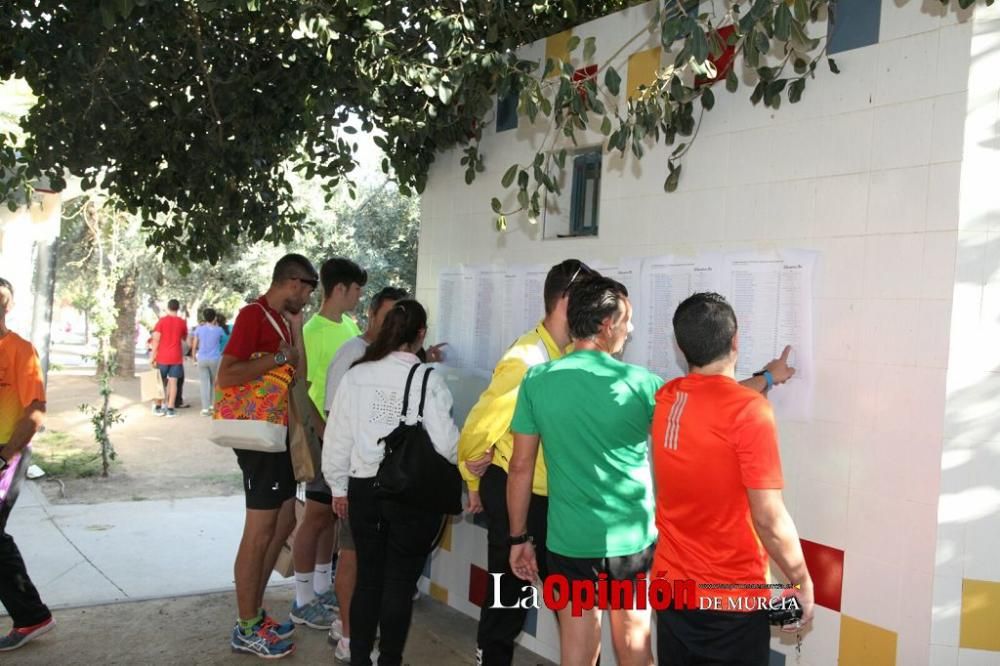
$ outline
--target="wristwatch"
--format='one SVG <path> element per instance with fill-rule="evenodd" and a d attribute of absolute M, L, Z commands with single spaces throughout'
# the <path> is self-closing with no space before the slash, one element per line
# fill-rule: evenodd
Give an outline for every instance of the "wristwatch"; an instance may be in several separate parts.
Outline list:
<path fill-rule="evenodd" d="M 766 369 L 753 373 L 753 377 L 759 376 L 763 376 L 766 382 L 766 390 L 770 390 L 774 384 L 774 379 L 772 374 L 769 370 Z"/>
<path fill-rule="evenodd" d="M 526 533 L 516 536 L 511 535 L 508 539 L 508 545 L 512 546 L 527 543 L 533 543 L 533 538 Z"/>
<path fill-rule="evenodd" d="M 279 351 L 274 354 L 274 362 L 279 366 L 286 364 L 288 360 L 287 356 L 283 352 Z"/>

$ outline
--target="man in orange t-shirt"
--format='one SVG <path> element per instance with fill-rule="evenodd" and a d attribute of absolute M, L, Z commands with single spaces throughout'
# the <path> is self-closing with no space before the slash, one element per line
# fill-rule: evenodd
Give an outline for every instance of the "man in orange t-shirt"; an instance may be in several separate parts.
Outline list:
<path fill-rule="evenodd" d="M 765 396 L 735 382 L 738 342 L 736 317 L 730 305 L 718 294 L 700 293 L 679 304 L 673 319 L 675 338 L 689 365 L 689 374 L 668 383 L 657 392 L 652 429 L 653 460 L 657 490 L 656 521 L 659 537 L 652 572 L 674 581 L 695 581 L 695 598 L 689 606 L 675 597 L 673 607 L 657 612 L 658 664 L 665 666 L 711 663 L 767 666 L 769 658 L 769 631 L 767 575 L 769 554 L 791 583 L 801 587 L 793 593 L 803 612 L 801 625 L 810 621 L 813 614 L 813 587 L 795 528 L 781 497 L 783 482 L 773 411 Z M 788 378 L 784 375 L 776 379 L 765 369 L 767 388 Z M 784 363 L 790 350 L 786 348 L 780 360 Z"/>
<path fill-rule="evenodd" d="M 13 306 L 13 288 L 7 280 L 0 278 L 0 601 L 11 616 L 13 627 L 8 634 L 0 637 L 0 652 L 16 649 L 53 628 L 55 622 L 30 579 L 23 559 L 12 537 L 6 533 L 6 523 L 30 463 L 29 442 L 41 425 L 45 408 L 44 382 L 38 358 L 32 345 L 7 328 L 6 316 Z"/>

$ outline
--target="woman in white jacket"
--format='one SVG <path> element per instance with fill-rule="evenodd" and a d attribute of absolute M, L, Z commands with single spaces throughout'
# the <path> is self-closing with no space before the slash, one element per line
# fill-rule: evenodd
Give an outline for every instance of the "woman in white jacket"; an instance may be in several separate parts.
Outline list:
<path fill-rule="evenodd" d="M 322 471 L 332 491 L 335 512 L 343 518 L 350 510 L 350 525 L 357 549 L 358 579 L 350 610 L 352 665 L 369 666 L 377 628 L 380 632 L 379 666 L 395 666 L 402 663 L 402 654 L 412 615 L 412 594 L 441 524 L 442 515 L 389 500 L 376 500 L 375 475 L 385 453 L 380 440 L 399 425 L 407 376 L 412 366 L 420 362 L 416 354 L 423 344 L 426 331 L 426 311 L 417 301 L 401 300 L 387 314 L 377 338 L 343 378 L 334 398 L 324 436 Z M 455 465 L 459 432 L 451 416 L 452 396 L 439 373 L 430 373 L 422 422 L 437 452 Z M 423 375 L 419 369 L 410 389 L 407 423 L 415 423 Z"/>

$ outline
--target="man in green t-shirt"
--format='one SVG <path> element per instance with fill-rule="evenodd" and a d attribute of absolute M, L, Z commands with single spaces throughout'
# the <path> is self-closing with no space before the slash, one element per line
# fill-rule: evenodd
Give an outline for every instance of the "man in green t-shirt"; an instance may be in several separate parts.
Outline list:
<path fill-rule="evenodd" d="M 335 516 L 332 510 L 332 494 L 320 472 L 315 479 L 306 485 L 305 512 L 298 525 L 293 546 L 296 597 L 289 615 L 294 622 L 318 629 L 329 629 L 333 623 L 336 598 L 331 586 L 331 576 L 335 530 Z M 320 414 L 324 414 L 327 370 L 338 349 L 346 342 L 362 333 L 355 321 L 348 314 L 356 309 L 367 279 L 367 272 L 348 258 L 330 258 L 320 268 L 320 278 L 325 294 L 320 311 L 303 326 L 303 338 L 306 355 L 309 395 Z"/>
<path fill-rule="evenodd" d="M 632 309 L 625 286 L 606 277 L 593 277 L 571 287 L 566 315 L 575 350 L 563 358 L 530 368 L 522 382 L 510 430 L 515 434 L 507 490 L 511 537 L 511 568 L 520 579 L 534 580 L 539 573 L 526 523 L 534 467 L 540 439 L 545 441 L 543 456 L 548 470 L 549 499 L 547 545 L 549 574 L 564 576 L 572 586 L 574 581 L 623 580 L 633 581 L 650 568 L 656 538 L 647 438 L 661 379 L 644 368 L 619 361 L 611 355 L 621 352 L 631 330 Z M 600 651 L 601 609 L 574 609 L 571 601 L 559 614 L 562 663 L 594 663 Z M 618 663 L 652 663 L 649 610 L 623 610 L 620 603 L 609 613 Z"/>

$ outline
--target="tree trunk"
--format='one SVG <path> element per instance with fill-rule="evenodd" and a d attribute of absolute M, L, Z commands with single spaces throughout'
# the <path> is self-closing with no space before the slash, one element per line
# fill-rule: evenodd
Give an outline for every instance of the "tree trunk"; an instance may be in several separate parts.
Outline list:
<path fill-rule="evenodd" d="M 138 306 L 138 270 L 130 269 L 119 279 L 115 287 L 114 300 L 117 311 L 116 327 L 112 337 L 112 343 L 116 351 L 117 371 L 116 376 L 131 378 L 135 375 L 136 318 Z"/>

